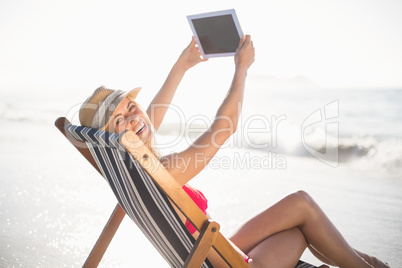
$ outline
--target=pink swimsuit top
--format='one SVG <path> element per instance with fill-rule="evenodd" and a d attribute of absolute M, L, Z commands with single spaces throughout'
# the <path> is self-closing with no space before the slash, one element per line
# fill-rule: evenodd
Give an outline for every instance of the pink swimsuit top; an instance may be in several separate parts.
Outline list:
<path fill-rule="evenodd" d="M 206 216 L 206 211 L 208 206 L 207 203 L 208 202 L 206 198 L 201 191 L 198 190 L 188 185 L 184 185 L 182 188 L 190 197 L 202 211 Z M 196 230 L 196 229 L 187 219 L 185 225 L 191 234 L 193 234 Z M 246 263 L 248 263 L 252 260 L 244 253 L 240 254 L 244 257 Z"/>
<path fill-rule="evenodd" d="M 208 202 L 206 198 L 201 191 L 198 190 L 186 184 L 182 187 L 183 189 L 190 197 L 202 211 L 206 216 L 206 211 L 208 206 L 207 203 Z M 191 234 L 193 234 L 196 230 L 196 229 L 187 219 L 185 225 Z"/>

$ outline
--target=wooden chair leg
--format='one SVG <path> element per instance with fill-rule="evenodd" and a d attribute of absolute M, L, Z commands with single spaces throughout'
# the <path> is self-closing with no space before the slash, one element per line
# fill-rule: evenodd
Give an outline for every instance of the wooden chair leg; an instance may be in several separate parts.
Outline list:
<path fill-rule="evenodd" d="M 103 256 L 112 239 L 120 225 L 125 215 L 124 211 L 119 204 L 117 204 L 102 232 L 92 250 L 83 266 L 87 268 L 97 267 Z"/>
<path fill-rule="evenodd" d="M 220 227 L 218 223 L 210 220 L 205 223 L 203 227 L 198 238 L 185 262 L 184 266 L 185 268 L 189 267 L 192 268 L 196 267 L 200 267 L 205 260 L 219 232 Z"/>

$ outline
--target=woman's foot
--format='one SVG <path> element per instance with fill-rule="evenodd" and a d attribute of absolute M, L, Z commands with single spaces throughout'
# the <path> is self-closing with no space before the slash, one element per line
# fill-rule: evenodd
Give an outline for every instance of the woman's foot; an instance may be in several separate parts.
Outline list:
<path fill-rule="evenodd" d="M 371 256 L 370 255 L 371 261 L 370 265 L 371 264 L 374 268 L 390 268 L 390 266 L 385 261 L 385 263 L 375 257 Z"/>
<path fill-rule="evenodd" d="M 391 267 L 387 264 L 389 263 L 385 263 L 375 257 L 367 255 L 365 258 L 363 258 L 368 264 L 374 268 L 389 268 Z"/>
<path fill-rule="evenodd" d="M 355 252 L 364 260 L 370 265 L 374 268 L 390 268 L 390 266 L 385 261 L 385 263 L 373 256 L 371 256 L 367 254 L 361 252 L 355 249 Z"/>

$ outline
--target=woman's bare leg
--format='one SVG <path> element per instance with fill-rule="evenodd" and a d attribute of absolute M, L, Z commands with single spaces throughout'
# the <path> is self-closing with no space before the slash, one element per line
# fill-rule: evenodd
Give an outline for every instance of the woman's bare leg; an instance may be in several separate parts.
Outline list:
<path fill-rule="evenodd" d="M 308 247 L 311 253 L 318 259 L 324 263 L 330 265 L 335 266 L 337 265 L 329 260 L 314 248 L 310 245 Z"/>
<path fill-rule="evenodd" d="M 253 268 L 265 267 L 290 268 L 294 268 L 308 244 L 300 230 L 297 228 L 293 228 L 275 234 L 267 238 L 255 246 L 247 255 L 253 260 L 250 266 Z"/>
<path fill-rule="evenodd" d="M 257 245 L 267 238 L 279 232 L 297 227 L 300 229 L 308 243 L 311 245 L 331 262 L 340 267 L 372 267 L 357 254 L 348 244 L 339 232 L 310 196 L 302 190 L 283 199 L 273 206 L 264 211 L 243 225 L 231 239 L 240 249 L 247 253 L 251 251 Z"/>
<path fill-rule="evenodd" d="M 383 262 L 375 257 L 369 255 L 361 252 L 355 249 L 354 249 L 356 253 L 368 263 L 372 266 L 378 268 L 382 267 L 383 268 L 389 268 L 389 266 L 388 264 Z M 310 245 L 308 247 L 312 254 L 318 259 L 324 263 L 330 265 L 335 266 L 337 265 L 333 263 L 324 256 Z"/>

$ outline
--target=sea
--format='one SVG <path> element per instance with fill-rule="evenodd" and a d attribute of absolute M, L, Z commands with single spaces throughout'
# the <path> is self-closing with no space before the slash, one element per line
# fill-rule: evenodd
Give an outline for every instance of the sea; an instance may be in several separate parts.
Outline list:
<path fill-rule="evenodd" d="M 77 112 L 81 102 L 91 92 L 77 89 L 71 94 L 50 89 L 25 90 L 1 90 L 0 95 L 0 161 L 1 178 L 0 199 L 0 267 L 80 267 L 99 231 L 92 231 L 97 226 L 102 226 L 115 203 L 106 186 L 101 186 L 89 177 L 96 176 L 92 168 L 82 164 L 83 160 L 60 135 L 54 126 L 55 118 L 65 116 L 74 123 L 78 123 Z M 239 124 L 236 132 L 222 148 L 227 150 L 255 153 L 268 156 L 270 160 L 292 158 L 285 166 L 270 162 L 266 169 L 291 169 L 292 163 L 316 163 L 334 170 L 352 167 L 362 173 L 386 178 L 390 189 L 393 183 L 400 188 L 402 179 L 402 88 L 331 88 L 308 84 L 282 83 L 265 76 L 250 76 L 247 83 Z M 194 85 L 196 91 L 179 89 L 182 96 L 176 98 L 166 117 L 166 122 L 157 133 L 159 150 L 167 153 L 187 146 L 196 139 L 199 134 L 207 129 L 226 93 L 226 89 L 219 91 L 215 89 L 209 91 L 202 89 L 214 85 L 213 80 L 206 85 L 195 85 L 184 80 L 184 85 Z M 401 219 L 402 212 L 400 208 L 401 198 L 396 194 L 392 198 L 394 206 L 388 211 L 397 237 L 401 237 Z M 396 263 L 402 261 L 396 252 L 401 249 L 401 244 L 394 241 L 397 247 L 388 257 Z M 122 266 L 117 259 L 106 259 L 102 267 Z M 83 170 L 81 175 L 73 176 L 77 165 Z M 144 86 L 143 101 L 151 99 Z M 91 233 L 90 242 L 80 237 Z M 244 164 L 245 158 L 238 160 Z"/>
<path fill-rule="evenodd" d="M 402 88 L 321 88 L 317 86 L 303 85 L 299 88 L 293 84 L 289 86 L 272 83 L 272 77 L 252 76 L 248 81 L 237 132 L 226 146 L 247 148 L 303 157 L 327 157 L 334 164 L 351 161 L 359 161 L 396 175 L 402 175 Z M 9 92 L 1 93 L 0 108 L 0 123 L 4 128 L 10 124 L 34 123 L 38 125 L 52 125 L 56 117 L 65 116 L 74 123 L 78 124 L 78 110 L 83 98 L 81 92 L 76 92 L 73 96 L 59 95 L 49 90 L 37 93 L 26 91 L 22 94 Z M 213 119 L 226 91 L 222 91 L 213 98 L 209 94 L 195 95 L 191 92 L 186 94 L 172 105 L 158 134 L 163 141 L 160 145 L 161 150 L 167 150 L 179 144 L 183 146 L 189 145 L 201 132 L 206 130 Z M 188 101 L 193 96 L 196 101 Z M 334 154 L 325 156 L 326 152 Z"/>

